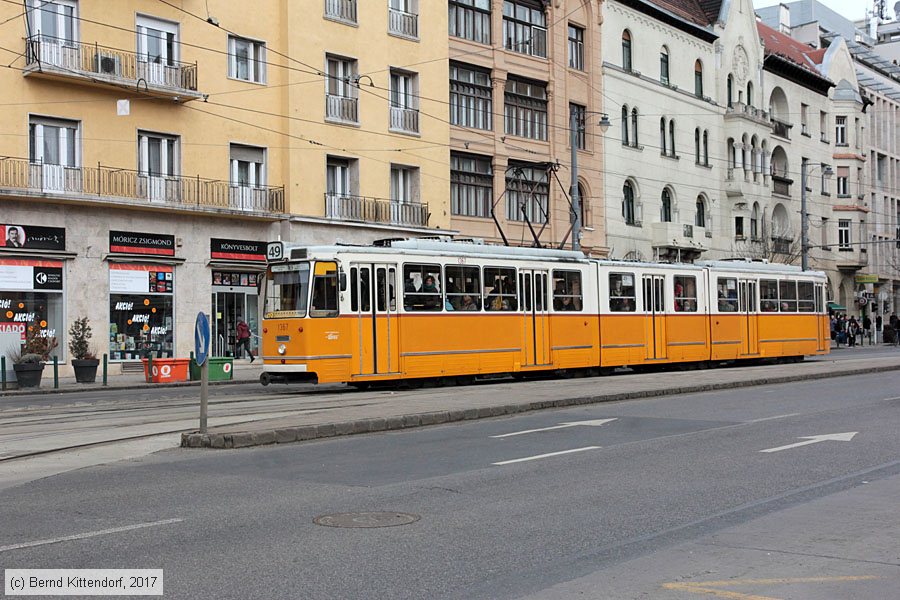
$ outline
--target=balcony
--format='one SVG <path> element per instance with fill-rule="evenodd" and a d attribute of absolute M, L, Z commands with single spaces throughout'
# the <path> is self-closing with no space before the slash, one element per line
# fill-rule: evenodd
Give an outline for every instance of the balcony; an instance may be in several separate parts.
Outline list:
<path fill-rule="evenodd" d="M 726 196 L 742 196 L 745 194 L 744 177 L 744 173 L 743 169 L 738 169 L 730 166 L 726 171 L 725 186 Z"/>
<path fill-rule="evenodd" d="M 772 118 L 771 123 L 773 129 L 772 134 L 779 137 L 790 141 L 790 130 L 792 127 L 792 125 Z"/>
<path fill-rule="evenodd" d="M 757 124 L 769 127 L 770 123 L 769 115 L 767 111 L 754 107 L 748 105 L 742 102 L 732 102 L 731 106 L 727 108 L 725 116 L 726 121 L 732 119 L 744 119 L 749 120 Z"/>
<path fill-rule="evenodd" d="M 420 203 L 401 203 L 388 200 L 339 194 L 325 193 L 326 217 L 339 220 L 346 221 L 419 227 L 426 227 L 428 222 L 428 207 Z"/>
<path fill-rule="evenodd" d="M 772 176 L 773 186 L 773 194 L 790 197 L 791 193 L 791 187 L 793 180 L 785 177 L 773 174 Z"/>
<path fill-rule="evenodd" d="M 109 167 L 67 167 L 59 165 L 37 164 L 24 159 L 0 158 L 0 194 L 40 194 L 63 199 L 82 200 L 100 199 L 112 202 L 137 203 L 153 206 L 206 210 L 215 209 L 276 214 L 285 211 L 285 196 L 283 187 L 235 185 L 226 181 L 176 176 L 152 176 L 124 169 Z"/>
<path fill-rule="evenodd" d="M 357 4 L 356 0 L 325 0 L 325 17 L 353 24 L 357 24 Z"/>
<path fill-rule="evenodd" d="M 198 91 L 198 65 L 174 61 L 156 62 L 136 53 L 129 52 L 36 34 L 26 39 L 26 66 L 22 73 L 26 76 L 70 80 L 92 85 L 103 85 L 119 89 L 126 87 L 154 96 L 182 102 L 202 98 L 203 94 Z"/>
<path fill-rule="evenodd" d="M 358 124 L 358 98 L 339 96 L 328 94 L 326 96 L 326 119 L 343 123 Z"/>
<path fill-rule="evenodd" d="M 389 33 L 418 40 L 418 15 L 410 13 L 394 8 L 389 8 Z"/>
<path fill-rule="evenodd" d="M 390 109 L 390 129 L 396 131 L 407 133 L 419 133 L 419 111 L 415 109 L 392 107 Z"/>
<path fill-rule="evenodd" d="M 658 255 L 660 259 L 675 262 L 687 262 L 698 259 L 701 254 L 707 250 L 706 243 L 706 229 L 694 225 L 669 222 L 651 223 L 651 237 L 654 253 Z"/>
<path fill-rule="evenodd" d="M 848 245 L 844 246 L 839 244 L 837 256 L 835 258 L 836 265 L 838 269 L 848 271 L 855 271 L 868 266 L 868 254 L 864 246 L 858 245 Z"/>

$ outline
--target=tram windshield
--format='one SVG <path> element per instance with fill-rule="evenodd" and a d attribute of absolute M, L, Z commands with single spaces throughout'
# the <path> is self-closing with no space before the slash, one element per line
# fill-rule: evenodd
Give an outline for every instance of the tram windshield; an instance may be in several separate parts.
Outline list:
<path fill-rule="evenodd" d="M 266 318 L 301 317 L 306 316 L 309 290 L 310 267 L 308 262 L 273 265 L 268 273 L 266 291 Z"/>

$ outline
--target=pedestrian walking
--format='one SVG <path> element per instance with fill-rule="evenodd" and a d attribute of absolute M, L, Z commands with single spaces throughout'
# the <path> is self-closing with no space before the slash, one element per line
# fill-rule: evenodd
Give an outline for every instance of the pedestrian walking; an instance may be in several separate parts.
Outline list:
<path fill-rule="evenodd" d="M 871 329 L 872 323 L 871 319 L 868 314 L 863 316 L 862 322 L 863 338 L 863 343 L 867 340 L 869 345 L 872 345 L 872 336 Z"/>
<path fill-rule="evenodd" d="M 884 342 L 883 333 L 883 319 L 881 314 L 877 314 L 875 321 L 875 343 Z"/>
<path fill-rule="evenodd" d="M 859 324 L 856 320 L 854 316 L 851 316 L 847 324 L 847 329 L 848 347 L 856 347 L 856 339 L 859 333 Z"/>
<path fill-rule="evenodd" d="M 249 325 L 244 320 L 239 320 L 236 326 L 236 354 L 242 354 L 241 350 L 245 349 L 248 355 L 251 363 L 255 360 L 251 350 L 250 343 L 251 333 Z M 240 358 L 243 356 L 237 356 Z"/>

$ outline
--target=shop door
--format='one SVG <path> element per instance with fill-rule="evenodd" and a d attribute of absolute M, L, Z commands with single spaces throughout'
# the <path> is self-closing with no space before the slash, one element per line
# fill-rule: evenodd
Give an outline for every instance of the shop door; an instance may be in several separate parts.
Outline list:
<path fill-rule="evenodd" d="M 739 309 L 742 314 L 744 321 L 742 336 L 741 354 L 745 356 L 754 356 L 759 354 L 759 337 L 757 303 L 757 282 L 754 280 L 739 280 Z"/>
<path fill-rule="evenodd" d="M 399 372 L 399 321 L 397 317 L 396 284 L 396 264 L 360 264 L 351 264 L 350 272 L 351 286 L 351 312 L 357 315 L 354 349 L 358 354 L 358 360 L 353 362 L 356 375 L 373 375 Z"/>
<path fill-rule="evenodd" d="M 217 292 L 214 296 L 215 331 L 214 336 L 214 356 L 234 356 L 237 344 L 236 333 L 237 321 L 246 320 L 245 293 Z M 251 346 L 253 341 L 251 337 Z"/>
<path fill-rule="evenodd" d="M 645 358 L 649 360 L 667 359 L 667 345 L 665 299 L 665 277 L 660 275 L 644 275 L 643 280 L 643 296 L 644 310 L 646 314 L 645 325 L 645 343 L 646 353 Z"/>
<path fill-rule="evenodd" d="M 529 270 L 519 270 L 519 283 L 520 305 L 524 311 L 523 326 L 523 366 L 532 366 L 547 365 L 551 363 L 548 294 L 548 287 L 549 275 L 547 271 Z"/>

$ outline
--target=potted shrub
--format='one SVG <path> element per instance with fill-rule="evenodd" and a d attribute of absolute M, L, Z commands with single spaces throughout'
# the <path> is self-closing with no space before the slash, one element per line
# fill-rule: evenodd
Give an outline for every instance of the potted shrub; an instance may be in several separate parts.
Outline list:
<path fill-rule="evenodd" d="M 19 388 L 34 387 L 39 387 L 45 362 L 48 358 L 50 353 L 58 344 L 55 337 L 45 337 L 41 335 L 41 330 L 30 324 L 26 329 L 26 337 L 20 351 L 14 356 L 13 365 Z"/>
<path fill-rule="evenodd" d="M 91 351 L 89 341 L 92 336 L 92 331 L 87 316 L 75 320 L 69 330 L 69 349 L 72 356 L 72 364 L 75 372 L 76 382 L 81 383 L 95 383 L 96 375 L 99 362 L 95 354 Z"/>

